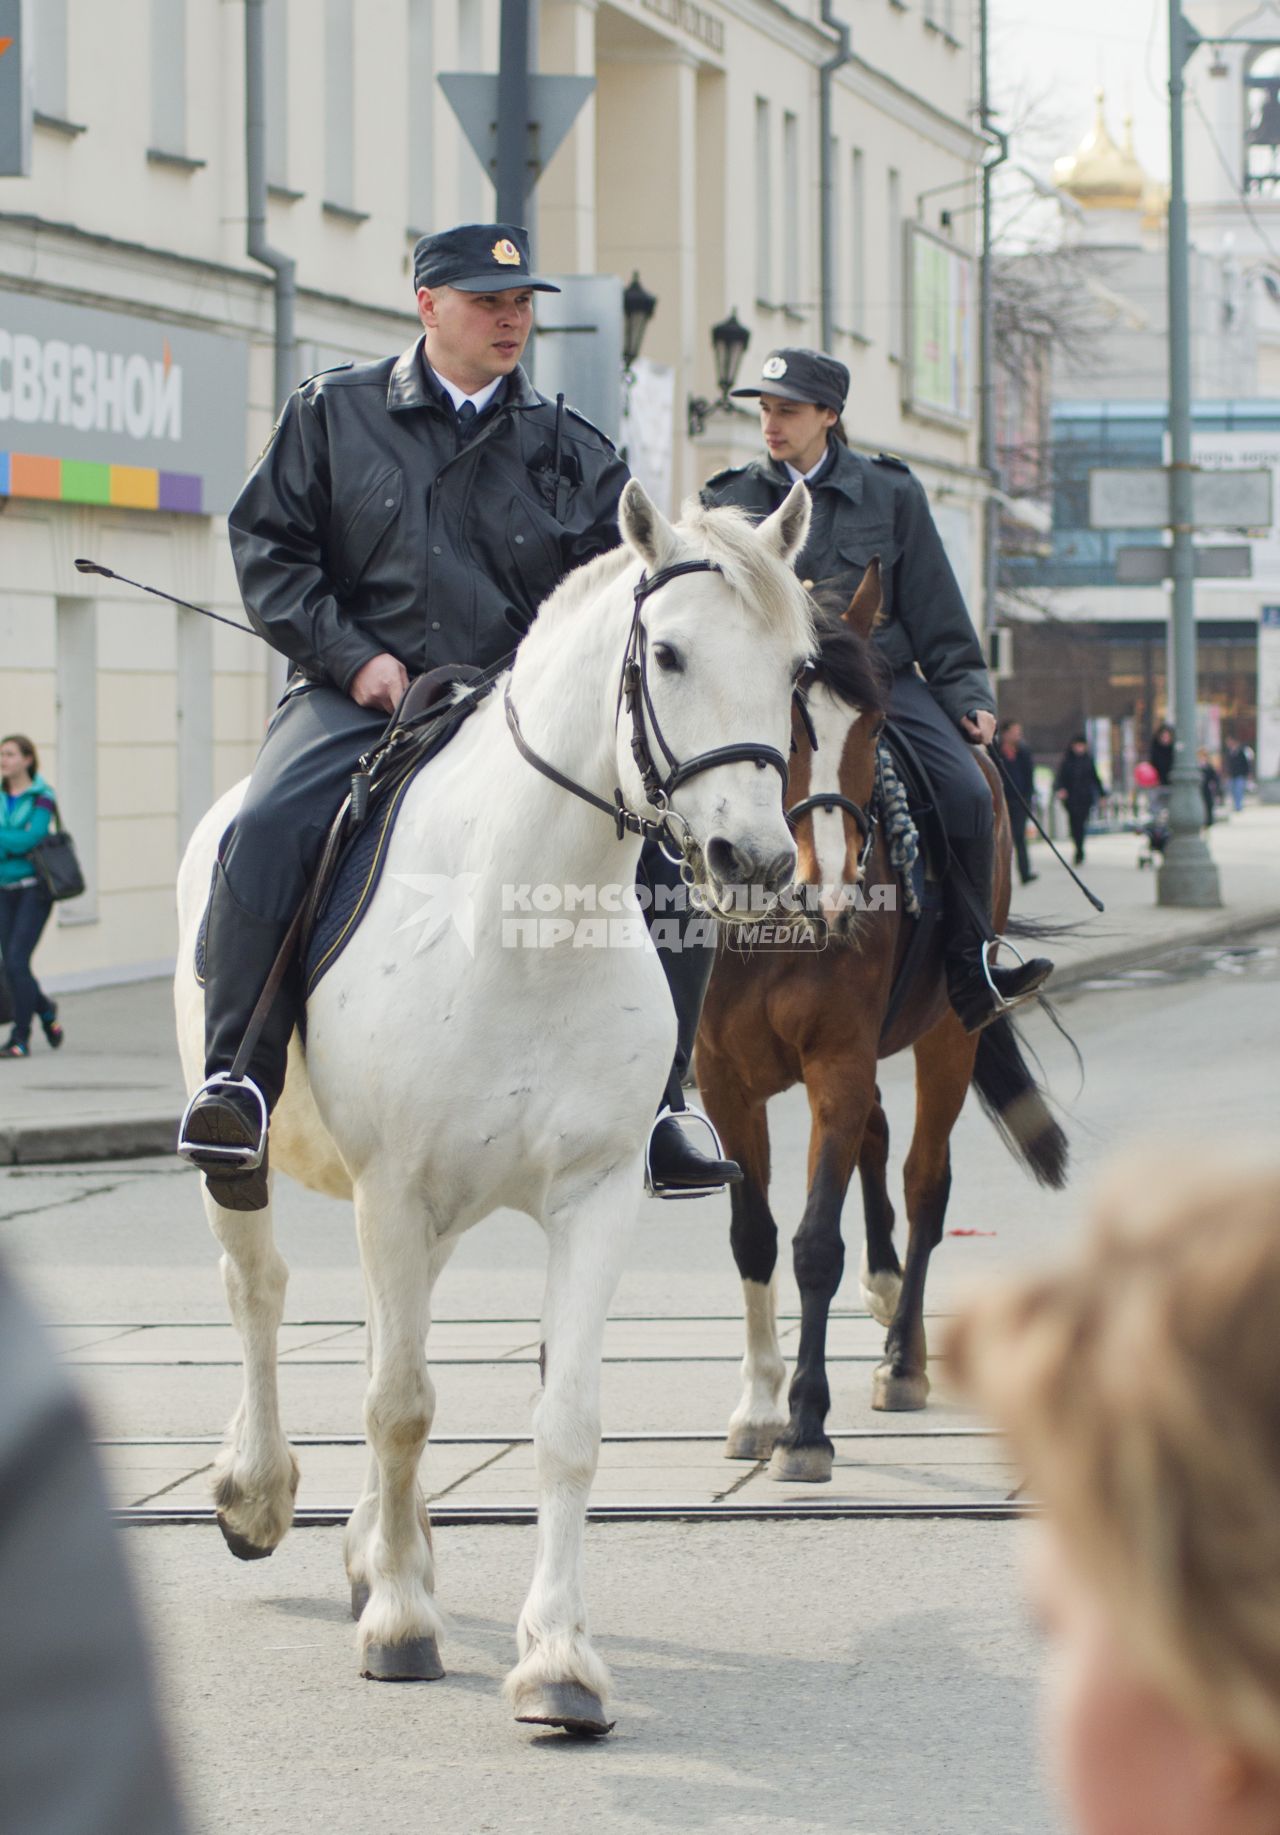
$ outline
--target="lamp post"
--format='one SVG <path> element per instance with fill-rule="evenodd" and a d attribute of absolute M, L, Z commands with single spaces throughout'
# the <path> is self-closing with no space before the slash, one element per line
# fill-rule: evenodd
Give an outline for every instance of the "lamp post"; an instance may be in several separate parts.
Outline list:
<path fill-rule="evenodd" d="M 730 401 L 730 393 L 737 379 L 743 357 L 750 341 L 750 331 L 738 321 L 735 308 L 726 319 L 712 327 L 711 335 L 715 359 L 718 396 L 714 403 L 699 397 L 689 397 L 687 404 L 688 431 L 691 438 L 704 432 L 709 418 L 714 414 L 739 415 L 745 412 Z"/>
<path fill-rule="evenodd" d="M 1168 307 L 1170 470 L 1169 477 L 1169 516 L 1172 539 L 1172 706 L 1175 740 L 1169 807 L 1170 835 L 1157 877 L 1157 902 L 1167 906 L 1215 907 L 1221 904 L 1219 876 L 1202 833 L 1204 811 L 1197 757 L 1197 675 L 1192 494 L 1191 381 L 1188 232 L 1184 161 L 1183 104 L 1185 63 L 1201 40 L 1182 15 L 1181 0 L 1169 0 L 1170 196 L 1168 219 Z"/>
<path fill-rule="evenodd" d="M 657 298 L 645 289 L 637 271 L 633 271 L 632 280 L 624 290 L 622 298 L 624 320 L 622 357 L 624 372 L 630 375 L 640 354 L 646 330 L 658 304 Z"/>

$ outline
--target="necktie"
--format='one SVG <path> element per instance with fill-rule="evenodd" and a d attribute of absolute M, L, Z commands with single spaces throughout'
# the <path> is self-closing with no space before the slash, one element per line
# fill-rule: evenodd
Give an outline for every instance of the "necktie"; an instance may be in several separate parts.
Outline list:
<path fill-rule="evenodd" d="M 460 427 L 465 430 L 477 419 L 477 410 L 475 404 L 469 400 L 464 400 L 457 410 L 457 417 Z"/>

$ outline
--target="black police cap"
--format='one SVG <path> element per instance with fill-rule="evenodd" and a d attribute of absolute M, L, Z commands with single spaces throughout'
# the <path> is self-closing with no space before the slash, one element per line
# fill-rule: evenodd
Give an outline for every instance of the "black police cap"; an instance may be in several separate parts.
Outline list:
<path fill-rule="evenodd" d="M 530 274 L 528 230 L 515 224 L 466 224 L 420 238 L 414 248 L 414 289 L 448 287 L 470 292 L 489 293 L 515 288 L 560 292 L 555 284 Z"/>
<path fill-rule="evenodd" d="M 843 411 L 850 384 L 850 372 L 843 363 L 820 352 L 801 348 L 781 348 L 770 352 L 762 365 L 760 385 L 735 389 L 731 393 L 736 397 L 752 398 L 766 395 L 822 406 L 839 412 Z"/>

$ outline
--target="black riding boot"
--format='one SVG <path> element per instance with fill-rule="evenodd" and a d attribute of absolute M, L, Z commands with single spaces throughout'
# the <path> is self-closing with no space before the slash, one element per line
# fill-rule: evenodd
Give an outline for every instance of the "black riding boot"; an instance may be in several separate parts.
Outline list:
<path fill-rule="evenodd" d="M 641 877 L 652 889 L 655 885 L 680 886 L 680 896 L 671 908 L 654 910 L 649 919 L 664 927 L 672 921 L 677 925 L 680 948 L 655 940 L 677 1016 L 677 1044 L 664 1101 L 652 1128 L 647 1149 L 648 1187 L 658 1196 L 693 1196 L 742 1181 L 738 1162 L 718 1157 L 719 1144 L 711 1125 L 687 1108 L 682 1087 L 691 1064 L 703 1001 L 715 961 L 715 947 L 701 945 L 691 927 L 704 921 L 701 914 L 690 910 L 677 870 L 649 843 L 642 857 Z M 716 1158 L 700 1152 L 689 1130 L 689 1122 L 700 1124 L 716 1147 Z"/>
<path fill-rule="evenodd" d="M 220 862 L 215 870 L 206 937 L 205 990 L 206 1082 L 191 1100 L 180 1132 L 179 1153 L 203 1170 L 210 1195 L 226 1209 L 259 1210 L 267 1204 L 267 1122 L 283 1088 L 289 1042 L 295 1021 L 292 973 L 278 993 L 252 1053 L 243 1082 L 225 1082 L 289 926 L 287 922 L 259 918 L 235 900 Z"/>
<path fill-rule="evenodd" d="M 949 838 L 952 862 L 943 883 L 946 925 L 945 962 L 950 1003 L 968 1033 L 977 1032 L 1008 1010 L 1036 994 L 1053 971 L 1053 963 L 1045 958 L 1034 958 L 1010 968 L 995 967 L 993 959 L 997 944 L 991 909 L 994 857 L 994 837 L 989 833 L 971 838 Z"/>

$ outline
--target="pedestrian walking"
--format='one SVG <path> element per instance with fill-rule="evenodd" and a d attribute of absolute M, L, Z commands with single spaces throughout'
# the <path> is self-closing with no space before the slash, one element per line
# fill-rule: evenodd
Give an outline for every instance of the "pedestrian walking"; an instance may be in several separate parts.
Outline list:
<path fill-rule="evenodd" d="M 1148 756 L 1157 773 L 1161 787 L 1169 786 L 1173 766 L 1174 750 L 1174 729 L 1165 721 L 1159 725 L 1153 734 L 1149 745 Z"/>
<path fill-rule="evenodd" d="M 1198 754 L 1198 763 L 1205 814 L 1205 827 L 1213 825 L 1215 810 L 1224 800 L 1221 778 L 1207 751 L 1202 748 Z"/>
<path fill-rule="evenodd" d="M 1105 792 L 1085 736 L 1079 733 L 1070 742 L 1060 762 L 1054 781 L 1055 792 L 1066 808 L 1070 830 L 1075 849 L 1074 864 L 1079 865 L 1085 861 L 1085 837 L 1090 814 Z"/>
<path fill-rule="evenodd" d="M 999 756 L 1004 773 L 1019 795 L 1008 798 L 1009 817 L 1020 879 L 1023 886 L 1039 878 L 1031 868 L 1026 836 L 1029 809 L 1034 806 L 1034 755 L 1025 740 L 1021 721 L 1009 718 L 1000 725 Z"/>
<path fill-rule="evenodd" d="M 1250 1168 L 1237 1151 L 1216 1156 L 1202 1147 L 1173 1157 L 1164 1149 L 1114 1173 L 1100 1199 L 1086 1248 L 1064 1269 L 1004 1283 L 965 1310 L 950 1330 L 949 1360 L 958 1388 L 1008 1434 L 1028 1490 L 1044 1513 L 1032 1530 L 1028 1564 L 1033 1604 L 1053 1650 L 1053 1679 L 1045 1719 L 1051 1762 L 1079 1835 L 1266 1835 L 1280 1829 L 1280 1419 L 1274 1402 L 1280 1387 L 1280 1170 Z"/>
<path fill-rule="evenodd" d="M 1233 811 L 1238 814 L 1242 809 L 1249 781 L 1252 775 L 1253 763 L 1251 750 L 1245 743 L 1228 739 L 1224 759 Z"/>
<path fill-rule="evenodd" d="M 12 1025 L 8 1040 L 0 1049 L 0 1058 L 16 1059 L 29 1057 L 32 1019 L 38 1017 L 49 1045 L 56 1048 L 64 1041 L 55 1003 L 42 991 L 31 969 L 31 959 L 52 910 L 52 899 L 32 866 L 31 852 L 48 835 L 56 810 L 55 792 L 39 772 L 36 748 L 27 736 L 13 733 L 0 741 L 0 948 L 12 1004 Z"/>

